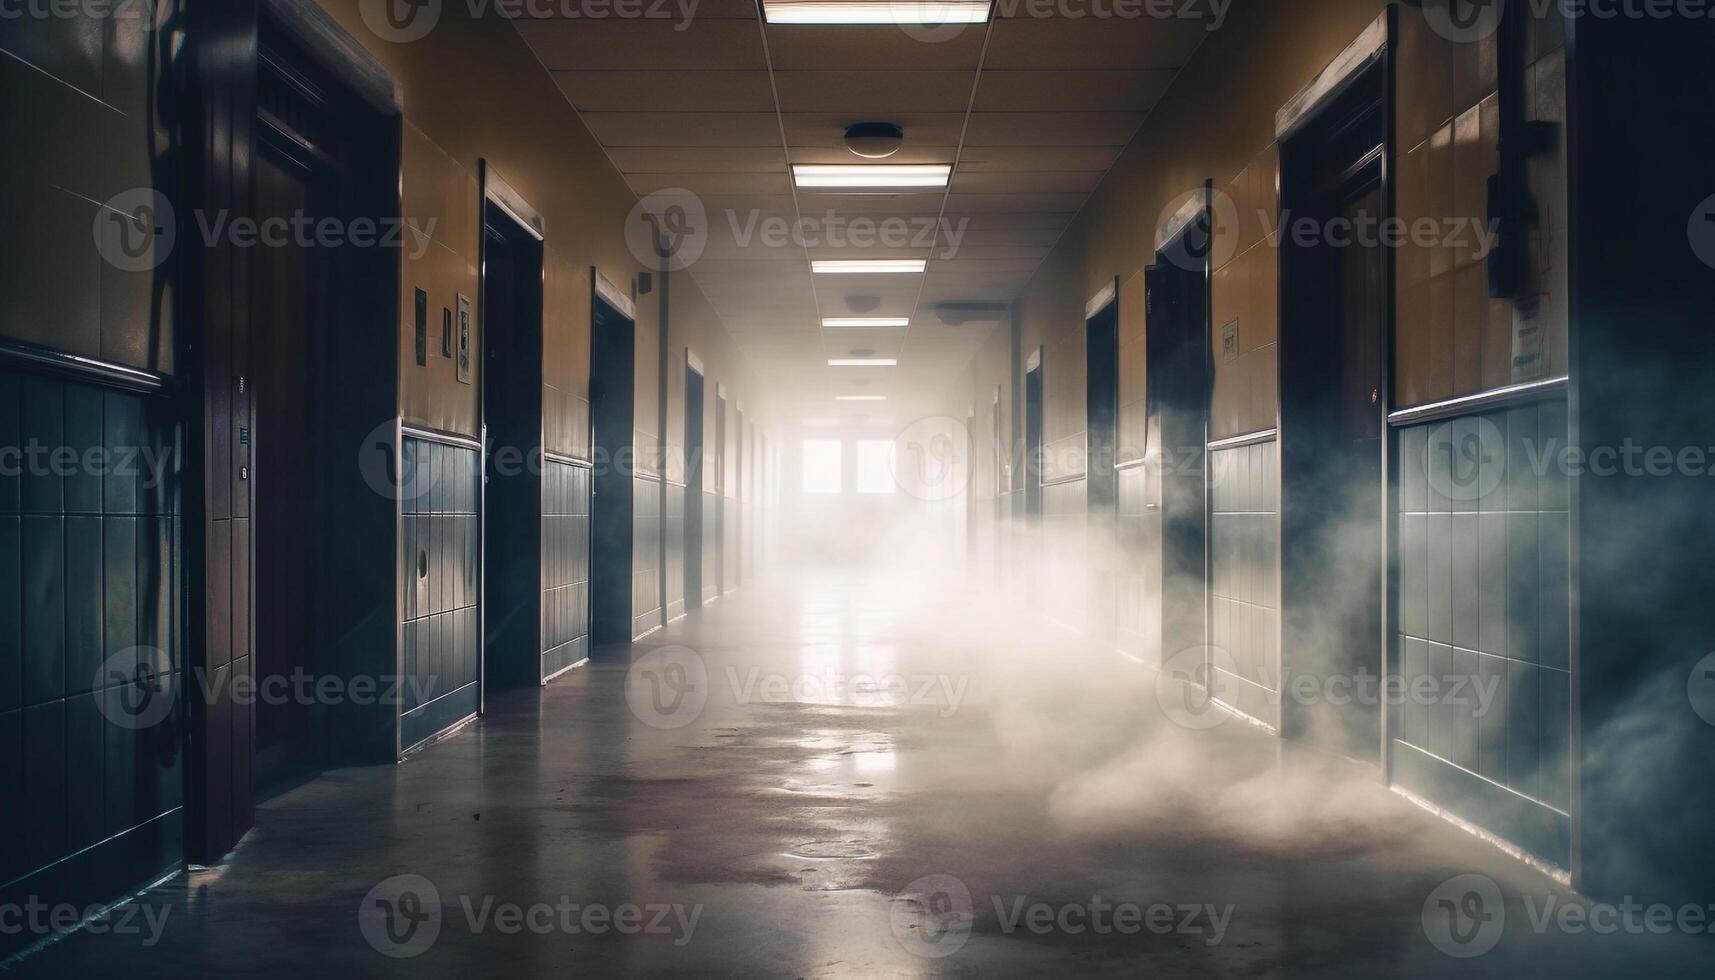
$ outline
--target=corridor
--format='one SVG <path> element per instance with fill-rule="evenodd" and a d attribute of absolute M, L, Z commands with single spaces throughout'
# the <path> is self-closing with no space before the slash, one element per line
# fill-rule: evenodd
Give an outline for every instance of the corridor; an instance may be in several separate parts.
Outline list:
<path fill-rule="evenodd" d="M 1714 0 L 0 0 L 0 977 L 818 977 L 1710 977 L 1715 959 L 1715 339 Z"/>
<path fill-rule="evenodd" d="M 495 699 L 471 729 L 392 767 L 334 770 L 259 807 L 256 832 L 218 868 L 194 869 L 115 910 L 114 921 L 161 922 L 159 934 L 75 934 L 25 963 L 21 976 L 453 976 L 1040 977 L 1449 976 L 1521 976 L 1706 976 L 1705 945 L 1694 937 L 1563 935 L 1531 924 L 1575 895 L 1388 792 L 1371 772 L 1291 750 L 1241 721 L 1198 730 L 1172 722 L 1182 694 L 1121 656 L 1098 653 L 1005 613 L 1019 594 L 955 595 L 911 575 L 863 576 L 826 570 L 769 583 L 552 686 Z M 1505 929 L 1486 956 L 1454 962 L 1426 936 L 1426 903 L 1443 883 L 1469 873 L 1490 876 L 1504 895 Z M 420 893 L 422 926 L 392 945 L 370 906 Z M 987 625 L 951 634 L 947 622 Z"/>

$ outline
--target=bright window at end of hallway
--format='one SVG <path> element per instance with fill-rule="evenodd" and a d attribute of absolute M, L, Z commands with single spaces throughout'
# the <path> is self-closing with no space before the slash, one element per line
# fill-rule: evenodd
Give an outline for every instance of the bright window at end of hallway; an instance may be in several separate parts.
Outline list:
<path fill-rule="evenodd" d="M 898 489 L 893 469 L 894 442 L 890 440 L 860 440 L 857 444 L 857 491 L 862 494 L 892 494 Z"/>
<path fill-rule="evenodd" d="M 842 491 L 843 483 L 842 461 L 843 449 L 841 440 L 811 439 L 803 442 L 802 489 L 805 494 L 837 494 Z"/>

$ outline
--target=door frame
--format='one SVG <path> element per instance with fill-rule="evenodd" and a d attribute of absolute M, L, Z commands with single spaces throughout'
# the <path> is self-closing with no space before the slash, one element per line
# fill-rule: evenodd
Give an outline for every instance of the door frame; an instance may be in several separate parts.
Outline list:
<path fill-rule="evenodd" d="M 1174 325 L 1179 344 L 1195 344 L 1200 356 L 1201 375 L 1195 398 L 1201 425 L 1196 427 L 1196 444 L 1191 447 L 1176 447 L 1162 430 L 1163 385 L 1146 381 L 1146 459 L 1155 459 L 1150 489 L 1162 517 L 1159 538 L 1161 564 L 1159 662 L 1164 668 L 1185 650 L 1203 650 L 1204 661 L 1192 680 L 1212 696 L 1214 687 L 1209 681 L 1208 647 L 1212 637 L 1212 466 L 1208 440 L 1213 392 L 1214 363 L 1210 335 L 1213 314 L 1214 192 L 1212 181 L 1205 181 L 1200 194 L 1193 193 L 1156 234 L 1153 265 L 1145 270 L 1147 338 L 1157 337 L 1155 294 L 1149 285 L 1152 269 L 1177 269 L 1188 283 L 1197 282 L 1195 294 L 1200 303 L 1200 317 L 1192 318 L 1180 309 L 1181 322 Z M 1194 582 L 1201 608 L 1176 615 L 1187 624 L 1193 624 L 1198 633 L 1187 646 L 1182 638 L 1171 637 L 1167 625 L 1174 606 L 1174 582 L 1192 583 L 1190 576 L 1175 575 L 1169 564 L 1170 522 L 1169 495 L 1177 496 L 1175 448 L 1191 449 L 1197 453 L 1200 486 L 1192 499 L 1198 501 L 1201 525 L 1200 572 Z M 1152 347 L 1146 354 L 1146 370 L 1166 370 L 1169 360 Z"/>
<path fill-rule="evenodd" d="M 1375 187 L 1382 222 L 1395 217 L 1393 66 L 1386 44 L 1370 60 L 1354 65 L 1344 79 L 1298 119 L 1292 131 L 1280 141 L 1280 212 L 1302 214 L 1307 204 L 1324 204 L 1359 187 Z M 1318 278 L 1316 287 L 1307 287 L 1304 280 L 1326 270 L 1312 264 L 1334 250 L 1320 243 L 1303 249 L 1289 236 L 1280 243 L 1277 307 L 1279 311 L 1276 422 L 1279 539 L 1278 562 L 1280 644 L 1283 651 L 1294 630 L 1290 619 L 1303 604 L 1288 602 L 1301 575 L 1294 575 L 1295 546 L 1304 540 L 1302 521 L 1293 516 L 1301 474 L 1291 448 L 1306 434 L 1297 415 L 1306 378 L 1291 369 L 1304 361 L 1296 352 L 1324 339 L 1326 319 L 1311 308 L 1321 298 L 1312 292 L 1328 282 Z M 1379 243 L 1381 273 L 1380 318 L 1374 325 L 1377 361 L 1376 394 L 1372 407 L 1379 434 L 1379 525 L 1375 530 L 1379 634 L 1373 660 L 1365 660 L 1381 671 L 1388 670 L 1390 623 L 1394 622 L 1389 572 L 1397 518 L 1391 511 L 1397 494 L 1391 482 L 1391 431 L 1386 417 L 1391 409 L 1395 291 L 1395 252 Z M 1333 128 L 1366 114 L 1372 106 L 1379 113 L 1381 144 L 1355 161 L 1336 161 L 1346 168 L 1335 174 L 1299 173 L 1299 158 L 1326 144 Z M 1283 736 L 1295 738 L 1307 733 L 1307 711 L 1282 698 L 1279 720 Z M 1389 723 L 1387 698 L 1381 698 L 1377 717 L 1381 756 L 1360 762 L 1386 765 Z"/>
<path fill-rule="evenodd" d="M 235 548 L 231 531 L 234 429 L 250 424 L 244 380 L 251 297 L 249 279 L 238 273 L 247 256 L 228 239 L 205 249 L 185 250 L 177 270 L 177 359 L 186 394 L 183 505 L 185 664 L 228 679 L 211 704 L 191 705 L 186 800 L 187 860 L 215 864 L 246 834 L 254 819 L 252 715 L 234 697 L 226 657 L 240 653 L 211 642 L 210 626 L 223 620 L 235 597 L 218 573 L 254 559 L 249 541 Z M 209 213 L 249 214 L 261 36 L 264 29 L 290 40 L 339 85 L 353 106 L 373 116 L 382 153 L 366 159 L 377 183 L 370 196 L 378 218 L 400 216 L 398 177 L 403 114 L 399 87 L 381 65 L 314 0 L 234 0 L 186 5 L 186 31 L 198 42 L 187 47 L 184 151 L 176 162 L 189 203 Z M 362 299 L 376 323 L 389 325 L 377 351 L 390 350 L 393 369 L 372 380 L 371 393 L 390 402 L 391 427 L 382 419 L 373 448 L 398 464 L 398 380 L 400 255 L 389 248 Z M 340 762 L 380 762 L 397 757 L 396 706 L 386 705 L 391 722 L 378 712 L 342 715 L 337 728 Z M 349 665 L 353 672 L 398 675 L 398 630 L 390 647 L 380 634 L 367 658 Z M 394 566 L 383 575 L 394 575 L 394 613 L 402 607 Z M 244 639 L 242 653 L 248 657 L 254 643 Z"/>
<path fill-rule="evenodd" d="M 480 196 L 477 299 L 476 306 L 483 328 L 480 337 L 482 431 L 484 447 L 488 445 L 490 401 L 494 393 L 510 384 L 494 384 L 489 373 L 489 247 L 490 207 L 511 226 L 502 233 L 519 232 L 536 242 L 535 285 L 531 292 L 533 303 L 522 314 L 535 317 L 537 347 L 533 373 L 536 429 L 533 446 L 519 447 L 537 455 L 536 464 L 512 479 L 534 481 L 534 513 L 515 516 L 535 528 L 533 537 L 518 557 L 533 556 L 533 587 L 522 599 L 520 609 L 532 614 L 521 628 L 530 634 L 534 654 L 532 671 L 526 672 L 523 664 L 502 664 L 493 685 L 488 674 L 495 661 L 489 657 L 489 589 L 492 583 L 487 571 L 490 542 L 490 521 L 501 509 L 487 508 L 492 456 L 485 448 L 479 507 L 478 604 L 479 690 L 484 696 L 490 688 L 519 687 L 544 684 L 549 678 L 542 669 L 542 601 L 541 580 L 543 555 L 541 507 L 546 451 L 543 426 L 541 342 L 545 331 L 545 218 L 499 175 L 490 161 L 482 157 L 478 162 Z"/>
<path fill-rule="evenodd" d="M 686 455 L 685 482 L 683 489 L 683 564 L 681 586 L 684 592 L 684 609 L 680 617 L 702 606 L 704 533 L 703 500 L 705 475 L 706 441 L 707 378 L 702 360 L 687 346 L 683 368 L 684 385 L 682 421 L 684 428 L 684 450 Z M 693 416 L 690 377 L 693 373 L 698 379 L 695 413 L 696 426 L 691 425 Z"/>
<path fill-rule="evenodd" d="M 1362 84 L 1379 86 L 1383 144 L 1379 161 L 1381 220 L 1392 220 L 1397 214 L 1397 46 L 1399 42 L 1398 8 L 1390 7 L 1374 20 L 1317 78 L 1278 112 L 1276 132 L 1281 158 L 1280 212 L 1285 213 L 1296 198 L 1288 186 L 1288 156 L 1295 141 L 1328 119 L 1329 113 L 1341 107 L 1342 98 Z M 1396 362 L 1397 250 L 1390 250 L 1384 259 L 1377 409 L 1382 421 L 1380 511 L 1380 631 L 1376 661 L 1383 681 L 1400 673 L 1399 653 L 1389 641 L 1398 619 L 1398 533 L 1395 430 L 1388 417 L 1395 409 L 1394 366 Z M 1282 414 L 1287 384 L 1284 356 L 1297 311 L 1289 302 L 1292 296 L 1288 265 L 1294 250 L 1290 241 L 1282 241 L 1283 255 L 1277 290 L 1279 316 L 1276 415 L 1280 540 L 1277 556 L 1282 647 L 1286 633 L 1285 582 L 1286 562 L 1287 446 L 1292 438 Z M 1382 697 L 1376 762 L 1386 785 L 1393 783 L 1393 732 L 1400 714 Z M 1282 729 L 1287 728 L 1283 701 Z"/>
<path fill-rule="evenodd" d="M 606 461 L 595 458 L 602 448 L 597 438 L 594 386 L 600 371 L 600 362 L 596 359 L 599 308 L 605 306 L 626 322 L 630 331 L 630 369 L 632 373 L 630 421 L 623 444 L 635 454 L 636 388 L 636 334 L 637 314 L 635 300 L 596 267 L 591 265 L 590 354 L 592 394 L 590 447 L 595 466 L 592 475 L 590 553 L 590 649 L 592 657 L 599 645 L 627 644 L 635 638 L 635 619 L 632 608 L 633 589 L 631 579 L 636 567 L 634 546 L 628 545 L 624 550 L 628 558 L 620 585 L 607 588 L 622 588 L 626 599 L 623 605 L 623 638 L 597 637 L 598 622 L 611 626 L 598 612 L 600 592 L 597 577 L 603 570 L 598 560 L 599 473 L 604 464 L 611 472 L 620 465 L 611 447 Z M 631 472 L 621 474 L 625 483 L 624 493 L 628 503 L 625 540 L 630 541 L 635 532 L 635 498 L 632 483 L 636 476 L 634 461 Z"/>

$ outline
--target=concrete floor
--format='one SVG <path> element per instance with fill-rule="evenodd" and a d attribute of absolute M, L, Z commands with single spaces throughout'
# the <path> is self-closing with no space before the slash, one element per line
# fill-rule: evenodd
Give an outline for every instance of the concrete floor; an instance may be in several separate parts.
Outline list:
<path fill-rule="evenodd" d="M 262 806 L 255 830 L 223 867 L 181 875 L 136 901 L 164 924 L 159 937 L 79 932 L 22 963 L 26 976 L 186 976 L 210 973 L 290 977 L 534 975 L 767 976 L 1498 976 L 1708 976 L 1710 944 L 1698 938 L 1537 932 L 1530 915 L 1546 900 L 1579 901 L 1547 878 L 1384 790 L 1372 771 L 1298 754 L 1241 722 L 1195 732 L 1164 720 L 1153 675 L 1117 654 L 1089 653 L 1054 628 L 1025 628 L 998 600 L 940 595 L 928 580 L 881 582 L 805 574 L 777 587 L 753 586 L 545 689 L 493 697 L 481 722 L 396 766 L 334 771 Z M 1445 880 L 1485 874 L 1504 896 L 1505 926 L 1486 955 L 1452 959 L 1427 938 L 1425 908 Z"/>

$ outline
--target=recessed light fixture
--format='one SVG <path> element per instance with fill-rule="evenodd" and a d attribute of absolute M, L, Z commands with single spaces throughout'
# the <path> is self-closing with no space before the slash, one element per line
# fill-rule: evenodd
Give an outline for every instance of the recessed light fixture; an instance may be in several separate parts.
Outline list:
<path fill-rule="evenodd" d="M 938 188 L 947 186 L 951 169 L 950 165 L 822 165 L 801 164 L 792 166 L 796 185 L 801 188 Z"/>
<path fill-rule="evenodd" d="M 991 0 L 762 0 L 768 24 L 803 24 L 892 25 L 970 23 L 982 23 L 988 20 Z"/>
<path fill-rule="evenodd" d="M 881 274 L 922 273 L 926 265 L 926 259 L 858 259 L 854 260 L 812 260 L 812 271 L 819 274 Z"/>
<path fill-rule="evenodd" d="M 888 397 L 881 395 L 845 395 L 841 396 L 835 396 L 835 401 L 848 402 L 879 402 L 886 401 Z"/>
<path fill-rule="evenodd" d="M 828 365 L 832 367 L 888 367 L 897 366 L 898 360 L 889 358 L 837 358 L 828 360 Z"/>
<path fill-rule="evenodd" d="M 911 320 L 907 317 L 824 317 L 821 322 L 824 328 L 901 328 L 909 326 Z"/>

